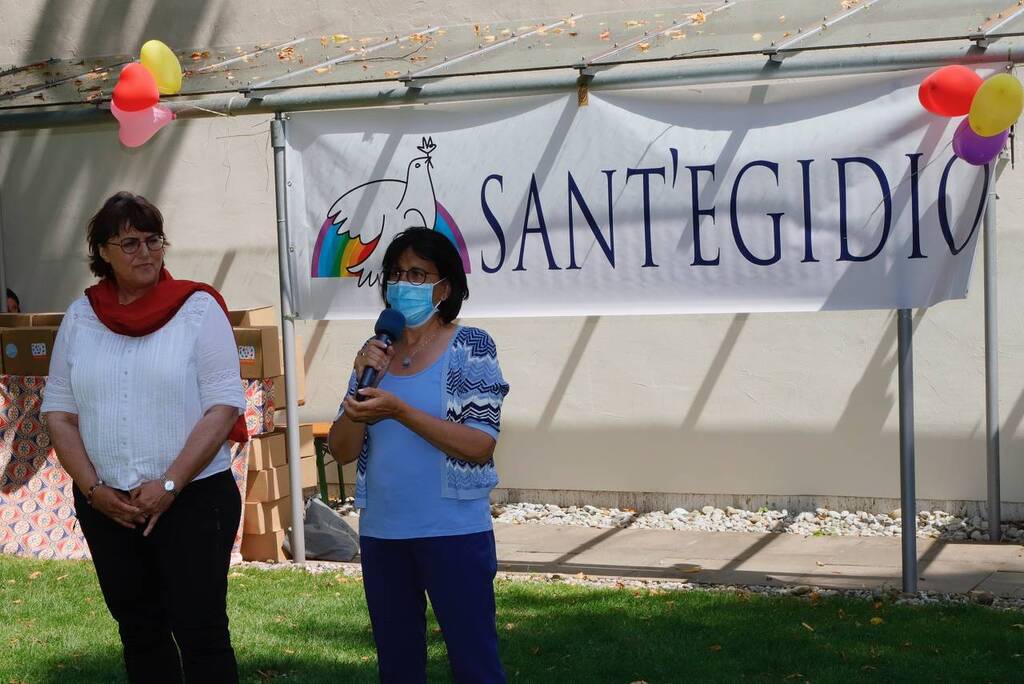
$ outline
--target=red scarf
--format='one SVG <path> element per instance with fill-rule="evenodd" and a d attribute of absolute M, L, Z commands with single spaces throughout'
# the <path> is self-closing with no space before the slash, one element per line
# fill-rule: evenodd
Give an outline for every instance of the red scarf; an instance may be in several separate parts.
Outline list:
<path fill-rule="evenodd" d="M 225 301 L 216 289 L 204 283 L 174 279 L 164 267 L 160 274 L 157 285 L 140 298 L 127 305 L 119 304 L 118 289 L 113 279 L 105 278 L 84 291 L 99 320 L 109 329 L 118 334 L 134 337 L 146 336 L 158 330 L 170 321 L 191 295 L 197 292 L 206 292 L 212 296 L 227 316 L 227 309 Z M 243 444 L 249 440 L 244 417 L 240 415 L 230 432 L 229 439 Z"/>

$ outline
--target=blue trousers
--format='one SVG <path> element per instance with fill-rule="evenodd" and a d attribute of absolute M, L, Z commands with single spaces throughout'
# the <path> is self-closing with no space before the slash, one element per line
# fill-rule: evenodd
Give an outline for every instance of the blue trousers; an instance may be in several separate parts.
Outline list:
<path fill-rule="evenodd" d="M 364 588 L 377 651 L 380 679 L 385 683 L 412 684 L 426 682 L 426 599 L 428 595 L 442 631 L 455 681 L 459 683 L 488 684 L 504 683 L 506 679 L 499 659 L 493 582 L 496 572 L 496 553 L 493 531 L 463 535 L 392 540 L 364 536 L 360 538 Z"/>

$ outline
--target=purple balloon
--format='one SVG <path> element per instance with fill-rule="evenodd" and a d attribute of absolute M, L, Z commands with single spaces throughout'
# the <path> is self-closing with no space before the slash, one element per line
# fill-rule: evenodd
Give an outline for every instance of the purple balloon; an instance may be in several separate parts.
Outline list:
<path fill-rule="evenodd" d="M 1005 145 L 1010 131 L 1006 130 L 994 136 L 984 137 L 975 133 L 969 124 L 968 118 L 964 118 L 955 132 L 953 138 L 953 150 L 958 157 L 973 165 L 982 166 L 995 159 Z"/>

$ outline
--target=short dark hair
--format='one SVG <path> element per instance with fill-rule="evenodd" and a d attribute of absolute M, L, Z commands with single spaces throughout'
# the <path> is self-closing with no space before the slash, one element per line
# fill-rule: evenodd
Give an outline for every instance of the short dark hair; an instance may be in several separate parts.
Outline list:
<path fill-rule="evenodd" d="M 20 299 L 12 289 L 6 288 L 6 294 L 7 298 L 12 299 L 20 310 Z"/>
<path fill-rule="evenodd" d="M 109 197 L 89 222 L 87 234 L 90 268 L 93 274 L 101 278 L 114 278 L 112 266 L 102 259 L 99 248 L 110 240 L 117 237 L 125 228 L 132 227 L 142 233 L 161 235 L 165 237 L 163 226 L 163 217 L 158 208 L 143 197 L 126 191 L 120 191 Z"/>
<path fill-rule="evenodd" d="M 462 304 L 469 296 L 468 284 L 462 258 L 452 242 L 445 236 L 431 229 L 419 227 L 407 229 L 396 236 L 387 248 L 383 258 L 381 286 L 381 298 L 387 305 L 387 274 L 395 267 L 401 255 L 410 249 L 419 257 L 434 264 L 441 278 L 446 280 L 450 287 L 449 296 L 438 305 L 438 312 L 444 322 L 448 324 L 458 317 Z"/>

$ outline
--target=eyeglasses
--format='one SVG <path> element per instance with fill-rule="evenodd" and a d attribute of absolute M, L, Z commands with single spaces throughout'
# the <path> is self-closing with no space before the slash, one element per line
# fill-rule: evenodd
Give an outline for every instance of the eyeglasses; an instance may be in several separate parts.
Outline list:
<path fill-rule="evenodd" d="M 418 268 L 413 268 L 406 270 L 395 268 L 389 271 L 387 277 L 388 284 L 396 284 L 402 280 L 404 275 L 407 282 L 413 285 L 420 285 L 426 282 L 427 275 L 440 275 L 439 273 L 426 271 Z"/>
<path fill-rule="evenodd" d="M 125 238 L 118 242 L 108 241 L 107 244 L 118 246 L 125 254 L 130 255 L 136 253 L 141 245 L 144 241 L 149 252 L 154 252 L 159 251 L 165 246 L 166 242 L 165 237 L 161 235 L 152 235 L 143 240 L 136 238 Z"/>

